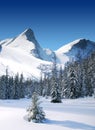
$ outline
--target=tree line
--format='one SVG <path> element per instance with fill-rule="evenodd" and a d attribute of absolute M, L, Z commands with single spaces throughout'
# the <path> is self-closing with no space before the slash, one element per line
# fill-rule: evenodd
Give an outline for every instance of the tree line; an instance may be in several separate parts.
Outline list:
<path fill-rule="evenodd" d="M 61 66 L 59 67 L 56 62 L 56 57 L 52 64 L 52 68 L 50 72 L 47 68 L 47 65 L 45 69 L 45 66 L 41 66 L 41 77 L 39 81 L 35 81 L 31 79 L 24 79 L 24 78 L 23 74 L 19 75 L 19 74 L 14 75 L 16 76 L 9 76 L 7 68 L 6 70 L 6 74 L 1 76 L 0 79 L 0 99 L 16 99 L 28 97 L 29 98 L 35 92 L 42 96 L 51 96 L 51 102 L 61 102 L 61 99 L 64 98 L 71 98 L 73 99 L 81 97 L 90 96 L 95 95 L 95 52 L 91 52 L 93 53 L 87 58 L 83 60 L 81 58 L 78 54 L 77 61 L 67 62 L 63 70 Z M 45 76 L 42 76 L 43 75 Z"/>
<path fill-rule="evenodd" d="M 95 96 L 95 52 L 91 52 L 93 53 L 87 58 L 83 60 L 81 60 L 80 56 L 78 60 L 78 61 L 73 62 L 69 64 L 66 66 L 65 66 L 62 82 L 63 86 L 62 87 L 62 97 L 69 98 L 76 98 L 88 96 L 92 96 L 94 94 Z"/>

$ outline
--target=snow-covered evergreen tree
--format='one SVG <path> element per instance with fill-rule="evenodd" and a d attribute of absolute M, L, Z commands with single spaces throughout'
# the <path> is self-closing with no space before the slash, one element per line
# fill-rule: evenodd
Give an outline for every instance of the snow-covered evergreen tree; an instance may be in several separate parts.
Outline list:
<path fill-rule="evenodd" d="M 9 77 L 8 72 L 8 68 L 6 68 L 5 81 L 5 87 L 6 89 L 5 96 L 7 100 L 9 97 L 9 92 L 10 94 L 9 89 Z"/>
<path fill-rule="evenodd" d="M 59 86 L 59 90 L 62 98 L 62 92 L 63 84 L 62 80 L 63 82 L 63 69 L 61 65 L 60 67 L 59 74 L 58 79 L 59 77 L 59 83 L 58 81 Z"/>
<path fill-rule="evenodd" d="M 25 92 L 24 83 L 24 78 L 22 73 L 20 76 L 19 84 L 20 90 L 20 98 L 24 98 L 24 90 Z"/>
<path fill-rule="evenodd" d="M 54 82 L 53 86 L 54 85 L 52 88 L 51 93 L 51 102 L 54 103 L 61 103 L 61 94 L 59 90 L 59 87 L 57 82 Z"/>
<path fill-rule="evenodd" d="M 14 92 L 15 94 L 14 90 L 15 92 L 14 85 L 14 81 L 13 77 L 9 77 L 9 88 L 8 86 L 9 90 L 9 97 L 7 98 L 12 99 L 14 98 Z"/>
<path fill-rule="evenodd" d="M 61 97 L 64 98 L 68 98 L 68 76 L 67 78 L 68 74 L 68 68 L 69 67 L 65 66 L 63 74 L 62 85 Z"/>
<path fill-rule="evenodd" d="M 39 98 L 37 94 L 37 93 L 34 92 L 32 96 L 32 102 L 30 107 L 29 107 L 27 111 L 28 111 L 28 119 L 29 123 L 31 120 L 36 123 L 39 123 L 44 121 L 45 119 L 45 114 L 43 110 L 42 111 L 42 107 L 40 107 L 40 103 L 41 103 L 39 100 Z"/>
<path fill-rule="evenodd" d="M 79 88 L 77 76 L 77 73 L 75 72 L 74 65 L 71 64 L 70 67 L 68 76 L 69 80 L 68 84 L 69 92 L 69 98 L 73 98 L 72 99 L 80 97 L 79 96 Z"/>
<path fill-rule="evenodd" d="M 61 103 L 61 95 L 60 88 L 58 82 L 59 84 L 57 76 L 57 72 L 56 59 L 55 59 L 53 63 L 52 76 L 51 82 L 52 82 L 51 96 L 51 102 L 56 103 Z"/>
<path fill-rule="evenodd" d="M 1 78 L 0 76 L 0 99 L 6 99 L 6 88 L 5 77 L 4 74 Z"/>
<path fill-rule="evenodd" d="M 93 51 L 91 55 L 88 59 L 88 88 L 87 86 L 88 91 L 88 95 L 91 96 L 94 94 L 95 84 L 95 50 L 94 53 Z"/>
<path fill-rule="evenodd" d="M 19 80 L 19 75 L 18 72 L 14 79 L 14 93 L 15 91 L 14 95 L 14 99 L 19 99 L 20 97 L 20 93 Z"/>

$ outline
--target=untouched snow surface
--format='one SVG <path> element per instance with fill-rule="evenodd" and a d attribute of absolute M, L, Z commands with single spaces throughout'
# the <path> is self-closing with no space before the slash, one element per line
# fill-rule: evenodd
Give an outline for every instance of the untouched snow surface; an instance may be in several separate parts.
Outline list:
<path fill-rule="evenodd" d="M 47 99 L 41 98 L 42 102 L 43 100 L 42 104 L 41 104 L 46 114 L 46 121 L 43 123 L 39 123 L 27 122 L 26 118 L 25 118 L 27 114 L 26 110 L 29 105 L 31 104 L 31 100 L 30 99 L 12 100 L 0 100 L 0 130 L 39 130 L 95 130 L 95 99 L 93 98 L 88 98 L 72 100 L 63 100 L 63 103 L 57 104 L 58 103 L 54 103 L 56 104 L 50 103 L 50 99 Z"/>

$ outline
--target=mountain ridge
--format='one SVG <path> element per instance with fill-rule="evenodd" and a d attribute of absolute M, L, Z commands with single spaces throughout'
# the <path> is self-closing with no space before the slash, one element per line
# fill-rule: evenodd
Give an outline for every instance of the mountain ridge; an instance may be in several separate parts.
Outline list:
<path fill-rule="evenodd" d="M 74 60 L 78 60 L 80 54 L 80 58 L 83 59 L 88 57 L 89 55 L 90 57 L 91 52 L 94 51 L 95 51 L 95 42 L 91 41 L 87 39 L 81 38 L 82 39 L 78 39 L 74 41 L 67 44 L 68 45 L 63 46 L 56 51 L 56 55 L 58 53 L 62 55 L 62 54 L 68 56 L 70 61 L 71 59 Z"/>
<path fill-rule="evenodd" d="M 14 38 L 9 39 L 1 41 L 0 42 L 0 72 L 2 75 L 5 71 L 7 65 L 8 66 L 10 73 L 13 74 L 18 73 L 16 72 L 22 73 L 27 77 L 31 76 L 36 78 L 39 79 L 41 73 L 40 66 L 42 65 L 51 67 L 53 60 L 54 57 L 56 57 L 57 61 L 57 63 L 62 65 L 64 68 L 65 63 L 71 60 L 71 59 L 76 60 L 78 60 L 78 57 L 76 57 L 80 54 L 81 55 L 81 59 L 88 57 L 91 53 L 93 51 L 95 51 L 95 42 L 82 38 L 83 39 L 78 39 L 74 41 L 63 46 L 55 51 L 53 51 L 49 49 L 43 49 L 37 41 L 35 37 L 34 33 L 31 28 L 27 29 L 19 35 Z"/>

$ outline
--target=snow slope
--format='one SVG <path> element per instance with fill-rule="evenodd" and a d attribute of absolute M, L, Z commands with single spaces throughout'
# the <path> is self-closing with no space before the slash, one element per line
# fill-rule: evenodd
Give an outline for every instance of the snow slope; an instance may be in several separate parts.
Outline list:
<path fill-rule="evenodd" d="M 31 29 L 27 29 L 17 37 L 16 38 L 4 40 L 0 42 L 0 43 L 2 46 L 0 54 L 0 75 L 5 74 L 5 71 L 7 67 L 10 75 L 12 74 L 13 75 L 17 73 L 21 74 L 22 72 L 24 75 L 24 77 L 32 77 L 36 79 L 39 79 L 41 72 L 40 68 L 39 66 L 43 64 L 46 65 L 50 65 L 51 63 L 50 61 L 53 54 L 52 51 L 48 50 L 47 51 L 42 49 L 39 44 L 36 40 L 33 31 Z"/>
<path fill-rule="evenodd" d="M 5 69 L 8 68 L 9 74 L 12 75 L 15 73 L 15 75 L 18 71 L 20 75 L 22 72 L 24 76 L 25 77 L 31 77 L 31 76 L 35 78 L 39 79 L 41 71 L 40 71 L 39 67 L 41 64 L 50 65 L 50 62 L 44 61 L 35 57 L 31 55 L 27 52 L 20 49 L 16 49 L 11 47 L 3 47 L 3 50 L 0 55 L 0 62 L 2 65 L 0 71 L 1 74 L 5 74 Z"/>
<path fill-rule="evenodd" d="M 95 130 L 95 99 L 91 98 L 78 99 L 72 100 L 63 100 L 63 103 L 57 104 L 58 103 L 54 103 L 56 104 L 50 103 L 50 99 L 46 99 L 42 98 L 40 99 L 44 102 L 41 104 L 46 114 L 46 119 L 44 123 L 40 123 L 38 124 L 31 122 L 27 122 L 26 118 L 25 118 L 27 113 L 26 110 L 26 108 L 30 105 L 31 101 L 30 99 L 11 100 L 0 100 L 0 130 L 7 130 L 5 129 L 12 130 L 50 130 L 54 130 L 52 129 L 59 130 Z"/>

